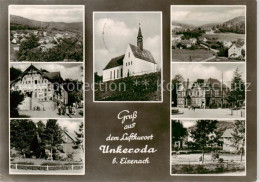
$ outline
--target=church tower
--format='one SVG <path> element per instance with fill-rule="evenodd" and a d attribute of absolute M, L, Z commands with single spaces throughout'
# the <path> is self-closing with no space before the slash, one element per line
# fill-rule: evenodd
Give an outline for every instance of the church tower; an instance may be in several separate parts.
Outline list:
<path fill-rule="evenodd" d="M 137 45 L 141 50 L 142 52 L 143 50 L 143 38 L 140 26 L 140 22 L 139 24 L 139 29 L 137 39 Z"/>

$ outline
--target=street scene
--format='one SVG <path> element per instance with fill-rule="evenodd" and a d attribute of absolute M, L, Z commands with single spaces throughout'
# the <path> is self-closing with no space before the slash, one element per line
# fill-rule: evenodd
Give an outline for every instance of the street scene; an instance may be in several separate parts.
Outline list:
<path fill-rule="evenodd" d="M 52 62 L 56 61 L 71 62 L 83 62 L 83 42 L 84 10 L 84 6 L 37 6 L 33 5 L 19 6 L 13 5 L 9 7 L 10 31 L 10 61 L 15 62 L 27 61 L 36 62 Z"/>
<path fill-rule="evenodd" d="M 172 102 L 171 117 L 172 119 L 177 118 L 245 118 L 246 107 L 245 98 L 245 65 L 238 63 L 227 64 L 223 63 L 200 63 L 193 65 L 188 65 L 184 63 L 180 63 L 176 64 L 172 63 Z"/>
<path fill-rule="evenodd" d="M 229 5 L 221 6 L 180 6 L 172 6 L 171 10 L 172 12 L 171 16 L 172 38 L 172 62 L 231 62 L 245 61 L 246 52 L 245 31 L 245 6 L 227 6 Z"/>
<path fill-rule="evenodd" d="M 10 117 L 13 118 L 83 118 L 84 103 L 83 92 L 83 64 L 79 63 L 53 63 L 49 64 L 33 63 L 34 64 L 26 63 L 12 63 L 10 66 Z"/>
<path fill-rule="evenodd" d="M 41 120 L 19 119 L 10 120 L 10 174 L 71 174 L 80 175 L 84 174 L 84 127 L 83 120 L 68 120 L 64 119 L 60 120 L 52 119 Z"/>
<path fill-rule="evenodd" d="M 244 120 L 171 120 L 171 136 L 172 134 L 171 143 L 171 175 L 182 174 L 206 174 L 229 175 L 246 175 L 245 169 L 246 163 L 246 159 L 245 155 L 246 147 L 245 139 L 246 135 L 245 122 Z"/>

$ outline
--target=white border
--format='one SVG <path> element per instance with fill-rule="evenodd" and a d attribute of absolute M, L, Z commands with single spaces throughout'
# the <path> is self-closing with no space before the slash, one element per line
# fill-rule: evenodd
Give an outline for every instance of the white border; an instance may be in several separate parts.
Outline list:
<path fill-rule="evenodd" d="M 163 64 L 163 31 L 162 26 L 163 22 L 162 11 L 93 11 L 92 15 L 93 15 L 92 21 L 93 20 L 92 26 L 93 34 L 93 102 L 96 103 L 163 103 Z M 160 24 L 161 28 L 161 100 L 159 101 L 96 101 L 95 98 L 95 79 L 94 75 L 95 71 L 95 35 L 95 14 L 102 14 L 105 13 L 144 13 L 156 13 L 160 14 L 161 20 Z"/>
<path fill-rule="evenodd" d="M 8 167 L 10 176 L 11 175 L 76 175 L 78 176 L 85 175 L 86 166 L 86 162 L 85 158 L 86 150 L 85 141 L 86 135 L 85 110 L 86 106 L 85 87 L 85 35 L 85 5 L 9 5 L 8 8 L 8 111 L 9 125 L 8 129 L 9 139 L 9 155 L 8 153 L 9 159 L 9 164 L 8 162 L 9 167 Z M 82 32 L 83 38 L 83 61 L 77 62 L 64 62 L 60 61 L 54 62 L 27 62 L 29 61 L 21 62 L 10 62 L 10 7 L 12 7 L 13 6 L 21 6 L 19 7 L 26 6 L 65 6 L 70 7 L 74 6 L 77 7 L 77 6 L 82 8 L 83 13 L 82 17 L 83 23 L 82 29 L 83 27 L 83 34 Z M 79 118 L 11 118 L 10 115 L 10 64 L 25 64 L 23 63 L 42 64 L 78 64 L 83 66 L 83 89 L 82 87 L 84 105 L 83 106 L 83 117 Z M 15 173 L 11 172 L 10 163 L 11 165 L 10 158 L 10 121 L 16 119 L 30 119 L 34 120 L 47 119 L 53 119 L 60 120 L 64 119 L 69 120 L 78 120 L 83 121 L 84 129 L 84 141 L 83 139 L 84 144 L 83 165 L 83 169 L 82 173 L 58 173 L 60 174 L 54 173 L 44 173 L 44 170 L 43 173 L 26 173 L 28 174 L 22 173 Z"/>
<path fill-rule="evenodd" d="M 171 87 L 169 88 L 172 88 L 172 65 L 183 64 L 224 64 L 245 64 L 245 85 L 247 85 L 247 47 L 248 49 L 246 40 L 247 36 L 247 18 L 246 14 L 247 10 L 247 6 L 245 5 L 171 5 L 170 8 L 170 75 L 170 83 Z M 241 118 L 171 118 L 172 114 L 172 89 L 170 92 L 170 160 L 170 171 L 169 171 L 171 176 L 246 176 L 247 174 L 247 91 L 245 91 L 245 117 Z M 172 41 L 172 8 L 173 6 L 184 7 L 244 7 L 245 9 L 245 34 L 246 52 L 245 61 L 241 62 L 189 62 L 173 62 L 172 59 L 172 47 L 171 49 Z M 224 120 L 228 120 L 232 121 L 237 120 L 244 120 L 245 122 L 245 131 L 246 129 L 245 136 L 245 173 L 244 175 L 230 174 L 224 174 L 218 173 L 214 174 L 172 174 L 172 163 L 171 159 L 172 147 L 172 137 L 171 139 L 172 134 L 171 132 L 172 120 L 182 120 L 180 121 L 187 120 L 201 120 L 199 119 L 212 120 L 216 120 L 220 121 Z"/>

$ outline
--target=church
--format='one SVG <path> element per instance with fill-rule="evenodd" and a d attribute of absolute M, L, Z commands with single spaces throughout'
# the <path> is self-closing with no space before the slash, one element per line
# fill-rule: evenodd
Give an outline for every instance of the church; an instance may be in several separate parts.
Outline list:
<path fill-rule="evenodd" d="M 112 58 L 103 70 L 103 82 L 127 77 L 132 76 L 141 75 L 156 72 L 156 68 L 157 64 L 152 55 L 150 51 L 144 49 L 143 44 L 143 38 L 141 28 L 139 27 L 137 39 L 137 46 L 130 44 L 128 44 L 125 54 Z"/>
<path fill-rule="evenodd" d="M 37 110 L 55 110 L 58 104 L 66 105 L 68 102 L 68 95 L 67 91 L 63 88 L 63 80 L 59 72 L 49 72 L 45 70 L 40 70 L 31 64 L 19 77 L 12 81 L 10 86 L 12 91 L 21 91 L 25 96 L 25 98 L 21 105 L 19 105 L 19 110 L 35 110 L 37 107 Z"/>

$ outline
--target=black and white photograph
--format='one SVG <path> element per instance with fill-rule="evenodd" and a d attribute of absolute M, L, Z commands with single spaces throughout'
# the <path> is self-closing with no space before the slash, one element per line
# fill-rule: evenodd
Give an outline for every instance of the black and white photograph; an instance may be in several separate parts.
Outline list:
<path fill-rule="evenodd" d="M 246 6 L 240 5 L 190 5 L 186 6 L 180 5 L 171 5 L 171 50 L 172 62 L 244 62 L 246 58 Z"/>
<path fill-rule="evenodd" d="M 162 91 L 160 86 L 162 81 L 162 16 L 161 12 L 93 12 L 93 35 L 94 39 L 93 43 L 94 65 L 93 63 L 95 88 L 94 95 L 94 101 L 113 101 L 122 102 L 126 101 L 133 102 L 162 102 Z"/>
<path fill-rule="evenodd" d="M 44 174 L 75 175 L 84 175 L 85 171 L 84 160 L 84 143 L 85 139 L 84 134 L 84 124 L 82 119 L 74 119 L 70 120 L 64 119 L 23 119 L 14 119 L 10 121 L 10 174 Z"/>
<path fill-rule="evenodd" d="M 84 97 L 83 92 L 84 88 L 83 81 L 84 69 L 82 63 L 51 63 L 47 64 L 43 63 L 10 63 L 10 117 L 13 118 L 83 118 L 84 108 Z"/>
<path fill-rule="evenodd" d="M 246 125 L 245 120 L 171 120 L 171 175 L 207 175 L 211 176 L 214 175 L 218 176 L 222 175 L 233 176 L 246 176 Z"/>
<path fill-rule="evenodd" d="M 84 19 L 84 5 L 10 5 L 9 8 L 9 54 L 10 54 L 9 58 L 10 62 L 83 62 L 84 58 L 84 28 L 85 24 Z"/>
<path fill-rule="evenodd" d="M 172 63 L 171 82 L 172 80 L 171 107 L 171 119 L 180 118 L 245 118 L 246 110 L 246 92 L 245 94 L 246 86 L 246 82 L 245 63 L 195 63 L 191 64 L 187 63 Z"/>

